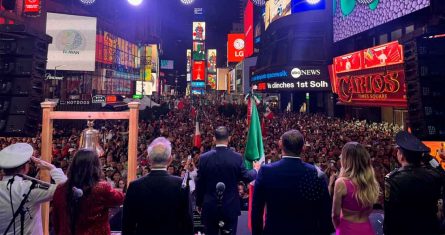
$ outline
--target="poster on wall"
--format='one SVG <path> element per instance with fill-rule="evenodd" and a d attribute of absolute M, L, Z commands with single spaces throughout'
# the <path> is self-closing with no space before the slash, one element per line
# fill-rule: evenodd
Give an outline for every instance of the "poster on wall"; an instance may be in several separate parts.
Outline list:
<path fill-rule="evenodd" d="M 205 56 L 205 47 L 204 42 L 193 42 L 193 60 L 198 61 L 204 61 L 206 59 Z"/>
<path fill-rule="evenodd" d="M 334 42 L 339 41 L 354 35 L 388 22 L 427 7 L 430 6 L 430 0 L 409 1 L 403 0 L 388 0 L 350 1 L 334 0 L 334 15 L 333 24 Z"/>
<path fill-rule="evenodd" d="M 159 57 L 158 53 L 158 49 L 156 44 L 150 44 L 149 47 L 150 45 L 152 49 L 151 50 L 152 53 L 151 58 L 151 68 L 152 72 L 157 72 L 158 66 Z"/>
<path fill-rule="evenodd" d="M 203 61 L 195 61 L 193 62 L 192 81 L 205 81 L 205 62 Z"/>
<path fill-rule="evenodd" d="M 205 39 L 205 31 L 206 23 L 204 22 L 193 22 L 193 41 L 204 41 Z"/>
<path fill-rule="evenodd" d="M 53 41 L 48 48 L 48 56 L 47 69 L 53 70 L 88 71 L 95 71 L 96 41 L 96 35 L 97 19 L 94 17 L 89 17 L 51 13 L 47 13 L 46 33 L 52 37 Z"/>
<path fill-rule="evenodd" d="M 208 73 L 216 73 L 217 61 L 217 50 L 215 49 L 209 49 L 207 52 L 207 69 Z"/>

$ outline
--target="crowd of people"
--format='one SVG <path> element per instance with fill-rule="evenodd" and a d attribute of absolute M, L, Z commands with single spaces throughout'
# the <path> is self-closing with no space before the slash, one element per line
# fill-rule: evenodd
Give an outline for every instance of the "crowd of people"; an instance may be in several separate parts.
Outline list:
<path fill-rule="evenodd" d="M 394 136 L 401 129 L 397 125 L 385 123 L 369 123 L 365 121 L 353 120 L 345 120 L 318 114 L 285 113 L 263 118 L 263 131 L 266 162 L 273 162 L 281 159 L 277 141 L 284 130 L 295 129 L 300 130 L 306 138 L 305 150 L 301 156 L 305 161 L 316 165 L 322 169 L 331 180 L 331 187 L 339 171 L 339 157 L 344 144 L 353 140 L 362 143 L 370 153 L 378 181 L 383 189 L 383 177 L 396 167 Z M 213 145 L 213 129 L 218 126 L 227 126 L 231 134 L 230 147 L 243 154 L 248 130 L 246 119 L 246 106 L 234 104 L 213 105 L 215 104 L 195 101 L 192 107 L 192 100 L 183 100 L 184 105 L 181 109 L 173 108 L 164 116 L 139 121 L 138 169 L 138 177 L 144 176 L 150 172 L 146 150 L 147 144 L 156 137 L 163 136 L 169 139 L 173 145 L 173 161 L 168 170 L 173 175 L 183 176 L 188 169 L 192 173 L 196 168 L 200 154 L 211 149 Z M 100 158 L 106 180 L 114 187 L 123 191 L 126 189 L 127 163 L 128 123 L 123 121 L 107 122 L 97 121 L 95 127 L 100 130 L 102 146 L 106 153 Z M 66 172 L 78 147 L 78 141 L 81 134 L 82 128 L 70 128 L 62 127 L 55 130 L 54 134 L 53 155 L 53 164 Z M 31 144 L 36 150 L 35 156 L 38 157 L 41 144 L 40 134 L 33 138 L 0 138 L 0 144 L 2 148 L 17 142 L 25 142 Z M 198 120 L 202 140 L 200 148 L 193 146 L 193 137 L 196 119 Z M 186 166 L 187 159 L 190 154 L 193 160 Z M 243 196 L 248 195 L 240 187 L 240 192 Z M 35 171 L 31 168 L 31 175 L 35 175 Z"/>
<path fill-rule="evenodd" d="M 264 104 L 259 104 L 266 164 L 277 162 L 284 158 L 297 158 L 313 167 L 308 167 L 304 169 L 315 169 L 322 174 L 328 186 L 328 196 L 335 201 L 333 219 L 335 227 L 340 227 L 340 217 L 338 199 L 350 196 L 352 200 L 361 200 L 358 209 L 368 213 L 371 208 L 382 208 L 386 189 L 384 177 L 397 166 L 400 149 L 396 142 L 395 135 L 402 130 L 399 126 L 386 123 L 369 123 L 363 120 L 346 120 L 319 114 L 294 113 L 290 112 L 270 114 Z M 197 209 L 203 205 L 203 191 L 194 193 L 198 183 L 196 179 L 203 175 L 202 158 L 206 153 L 215 148 L 215 130 L 219 127 L 224 127 L 226 131 L 227 143 L 223 141 L 223 145 L 232 151 L 244 154 L 248 127 L 246 105 L 224 103 L 219 105 L 204 99 L 193 100 L 183 99 L 169 102 L 170 111 L 147 118 L 142 118 L 139 124 L 138 158 L 137 173 L 138 179 L 155 171 L 159 171 L 159 166 L 152 166 L 154 155 L 150 156 L 149 144 L 158 141 L 162 136 L 168 144 L 170 160 L 162 162 L 168 164 L 165 169 L 168 174 L 187 178 L 187 184 L 193 197 L 197 203 Z M 75 200 L 76 184 L 72 182 L 86 180 L 78 177 L 93 177 L 95 180 L 87 183 L 88 190 L 97 184 L 113 196 L 114 201 L 109 202 L 110 206 L 122 204 L 124 195 L 113 192 L 127 193 L 127 169 L 128 123 L 124 121 L 97 121 L 94 126 L 100 132 L 100 143 L 105 151 L 96 164 L 90 160 L 89 165 L 101 166 L 99 173 L 90 168 L 89 176 L 84 175 L 76 177 L 72 174 L 73 168 L 80 170 L 75 156 L 82 153 L 79 149 L 79 137 L 82 131 L 80 126 L 68 128 L 63 122 L 56 126 L 54 133 L 52 168 L 59 169 L 68 175 L 68 188 L 57 196 L 61 202 L 66 194 L 73 203 L 79 203 Z M 41 140 L 38 134 L 35 138 L 0 138 L 0 150 L 16 143 L 28 143 L 34 150 L 33 157 L 34 161 L 29 165 L 28 174 L 36 177 L 40 169 L 45 169 L 39 161 L 40 156 Z M 248 184 L 250 180 L 238 181 L 234 185 L 238 192 L 240 209 L 247 210 L 249 202 Z M 197 122 L 201 140 L 199 146 L 194 145 L 194 137 Z M 355 183 L 359 182 L 358 188 L 345 179 L 357 177 L 361 174 L 368 178 L 353 179 Z M 361 162 L 354 162 L 353 157 L 361 157 Z M 257 173 L 253 172 L 248 178 L 255 179 Z M 352 191 L 358 191 L 358 196 L 349 195 Z M 108 186 L 99 183 L 99 178 L 103 179 Z M 289 138 L 289 142 L 283 144 L 283 138 Z M 70 228 L 61 227 L 63 232 Z M 210 175 L 216 170 L 208 170 Z M 0 180 L 5 171 L 0 173 Z M 296 130 L 289 134 L 288 130 Z M 371 231 L 368 226 L 365 231 Z M 344 230 L 351 229 L 345 226 Z M 216 144 L 218 150 L 218 138 Z"/>

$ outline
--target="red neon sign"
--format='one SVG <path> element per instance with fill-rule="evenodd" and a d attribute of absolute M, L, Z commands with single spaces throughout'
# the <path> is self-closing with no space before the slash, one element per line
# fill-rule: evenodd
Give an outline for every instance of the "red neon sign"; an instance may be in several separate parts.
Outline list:
<path fill-rule="evenodd" d="M 253 23 L 253 13 L 254 9 L 253 4 L 251 0 L 248 0 L 247 3 L 244 13 L 244 25 L 245 45 L 245 52 L 243 56 L 248 57 L 252 55 L 254 51 L 253 43 L 254 37 L 253 30 L 254 32 Z"/>
<path fill-rule="evenodd" d="M 24 12 L 27 13 L 31 13 L 29 12 L 36 13 L 40 12 L 41 8 L 40 4 L 40 0 L 25 0 L 24 3 Z"/>
<path fill-rule="evenodd" d="M 244 34 L 229 34 L 228 37 L 228 45 L 227 54 L 228 62 L 239 62 L 243 60 L 244 58 L 245 43 L 244 38 Z"/>

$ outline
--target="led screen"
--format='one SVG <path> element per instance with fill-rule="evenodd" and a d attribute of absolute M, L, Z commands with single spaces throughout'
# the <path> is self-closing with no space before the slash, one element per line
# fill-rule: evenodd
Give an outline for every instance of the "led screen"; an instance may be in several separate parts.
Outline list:
<path fill-rule="evenodd" d="M 93 17 L 87 17 L 63 14 L 47 13 L 46 33 L 54 39 L 48 48 L 48 56 L 47 69 L 67 70 L 76 71 L 95 71 L 96 41 L 96 31 L 97 19 Z"/>
<path fill-rule="evenodd" d="M 334 41 L 338 41 L 349 37 L 367 30 L 390 21 L 403 16 L 424 8 L 430 6 L 430 0 L 334 0 L 334 17 L 333 21 Z"/>

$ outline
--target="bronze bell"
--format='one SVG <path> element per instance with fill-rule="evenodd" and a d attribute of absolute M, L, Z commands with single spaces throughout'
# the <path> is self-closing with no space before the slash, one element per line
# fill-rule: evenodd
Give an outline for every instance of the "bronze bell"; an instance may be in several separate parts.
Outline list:
<path fill-rule="evenodd" d="M 95 122 L 89 120 L 87 123 L 87 128 L 83 130 L 83 131 L 80 138 L 79 149 L 91 149 L 96 150 L 97 153 L 100 158 L 104 153 L 104 151 L 99 142 L 99 131 L 95 129 L 93 129 L 94 123 Z"/>

